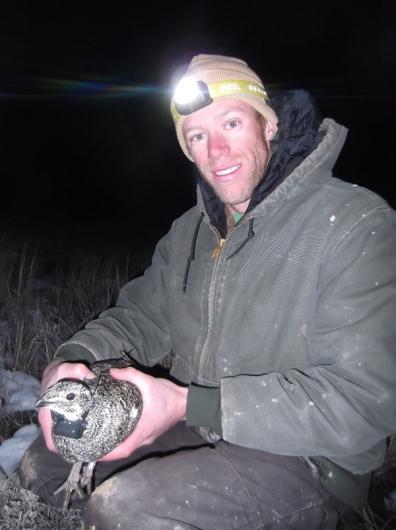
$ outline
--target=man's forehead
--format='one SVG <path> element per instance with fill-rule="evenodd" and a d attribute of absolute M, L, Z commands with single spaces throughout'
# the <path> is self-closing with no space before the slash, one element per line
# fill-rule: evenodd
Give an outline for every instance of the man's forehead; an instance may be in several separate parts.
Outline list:
<path fill-rule="evenodd" d="M 189 129 L 197 126 L 204 125 L 206 122 L 226 117 L 229 113 L 238 113 L 242 114 L 249 113 L 253 113 L 256 111 L 249 104 L 231 97 L 230 99 L 220 101 L 216 101 L 186 117 L 183 123 L 183 131 L 185 132 Z"/>

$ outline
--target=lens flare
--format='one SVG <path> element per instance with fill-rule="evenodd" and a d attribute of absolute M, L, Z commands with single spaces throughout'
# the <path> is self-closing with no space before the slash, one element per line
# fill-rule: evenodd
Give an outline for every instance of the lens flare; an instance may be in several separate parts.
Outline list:
<path fill-rule="evenodd" d="M 148 84 L 130 84 L 123 81 L 96 77 L 85 79 L 36 78 L 0 79 L 0 97 L 7 98 L 36 98 L 51 97 L 55 98 L 70 97 L 120 98 L 153 95 L 158 96 L 165 95 L 169 95 L 170 91 L 161 86 Z"/>

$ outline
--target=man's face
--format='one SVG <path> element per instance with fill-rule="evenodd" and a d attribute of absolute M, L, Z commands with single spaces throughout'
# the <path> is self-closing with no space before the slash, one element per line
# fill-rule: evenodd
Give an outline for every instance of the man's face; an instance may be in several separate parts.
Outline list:
<path fill-rule="evenodd" d="M 245 212 L 247 208 L 254 188 L 262 178 L 269 159 L 269 141 L 276 131 L 272 124 L 265 122 L 251 105 L 231 97 L 216 101 L 188 116 L 183 123 L 183 133 L 188 147 L 196 165 L 203 177 L 211 186 L 222 202 L 232 211 Z"/>

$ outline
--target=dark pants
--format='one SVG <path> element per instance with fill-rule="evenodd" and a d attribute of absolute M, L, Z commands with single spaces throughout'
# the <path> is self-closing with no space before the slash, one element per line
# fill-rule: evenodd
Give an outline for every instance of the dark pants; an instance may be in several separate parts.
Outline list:
<path fill-rule="evenodd" d="M 95 479 L 97 487 L 86 504 L 84 511 L 84 520 L 87 529 L 91 525 L 96 530 L 124 529 L 129 530 L 237 529 L 256 530 L 261 529 L 326 530 L 335 529 L 338 521 L 337 503 L 323 487 L 305 462 L 300 458 L 272 454 L 238 446 L 222 441 L 210 446 L 194 430 L 180 423 L 149 446 L 142 447 L 128 459 L 110 463 L 100 463 L 96 466 Z M 63 499 L 52 496 L 53 492 L 67 477 L 71 467 L 58 456 L 46 450 L 43 439 L 39 438 L 26 453 L 21 463 L 20 472 L 22 484 L 36 493 L 49 503 L 60 506 Z"/>

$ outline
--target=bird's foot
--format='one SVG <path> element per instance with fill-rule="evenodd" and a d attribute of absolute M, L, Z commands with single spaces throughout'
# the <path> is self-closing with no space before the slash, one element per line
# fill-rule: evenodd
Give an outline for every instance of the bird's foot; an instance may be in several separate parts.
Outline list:
<path fill-rule="evenodd" d="M 82 488 L 80 484 L 81 480 L 81 469 L 84 463 L 82 462 L 76 462 L 73 466 L 68 478 L 60 487 L 55 490 L 54 494 L 57 495 L 63 490 L 65 491 L 65 495 L 63 504 L 63 508 L 66 509 L 69 507 L 73 494 L 77 493 L 82 499 L 85 495 Z"/>
<path fill-rule="evenodd" d="M 89 495 L 92 493 L 93 473 L 96 463 L 96 461 L 91 461 L 93 462 L 88 462 L 81 473 L 80 484 L 81 487 L 86 489 L 87 494 Z"/>

